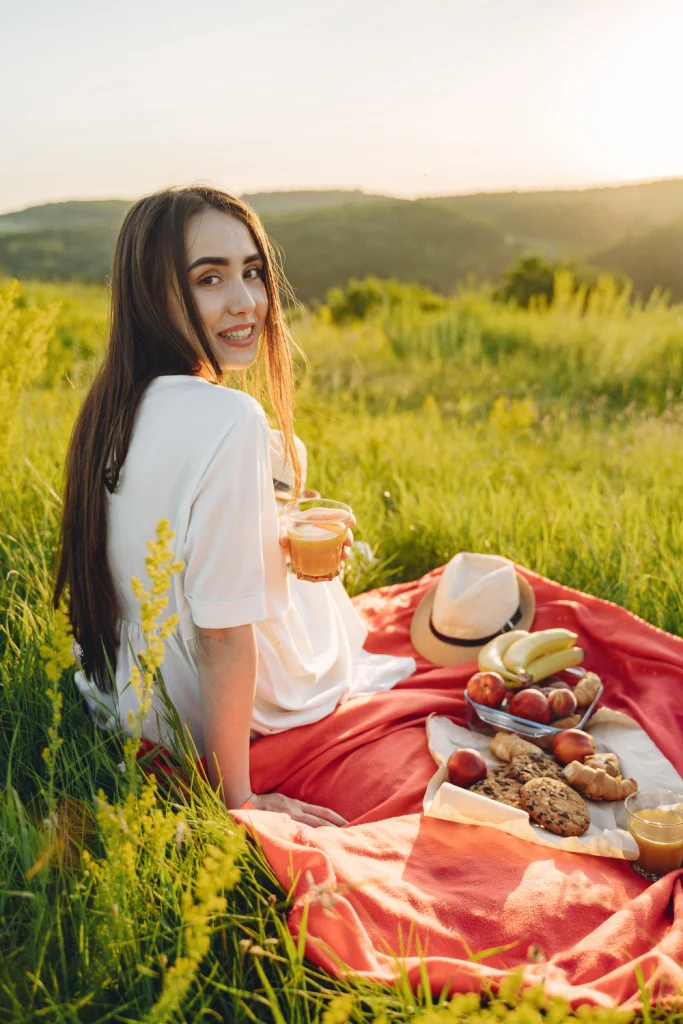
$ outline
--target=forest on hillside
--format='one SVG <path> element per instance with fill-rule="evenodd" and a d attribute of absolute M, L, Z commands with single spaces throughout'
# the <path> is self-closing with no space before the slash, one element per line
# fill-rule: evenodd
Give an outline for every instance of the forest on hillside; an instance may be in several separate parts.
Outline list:
<path fill-rule="evenodd" d="M 464 283 L 500 283 L 505 270 L 522 257 L 536 255 L 551 263 L 584 267 L 589 278 L 602 269 L 633 280 L 635 293 L 646 299 L 655 288 L 669 292 L 673 300 L 683 299 L 683 178 L 638 185 L 558 192 L 500 193 L 404 200 L 354 191 L 308 191 L 259 193 L 243 197 L 256 209 L 282 253 L 285 271 L 299 299 L 308 304 L 322 303 L 329 289 L 368 275 L 418 284 L 449 295 Z M 0 216 L 0 276 L 100 283 L 106 281 L 116 236 L 130 201 L 106 201 L 51 203 Z"/>

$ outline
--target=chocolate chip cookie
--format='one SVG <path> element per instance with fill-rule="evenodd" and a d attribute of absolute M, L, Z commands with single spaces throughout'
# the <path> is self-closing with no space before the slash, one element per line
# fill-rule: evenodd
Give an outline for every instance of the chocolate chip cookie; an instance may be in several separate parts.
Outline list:
<path fill-rule="evenodd" d="M 523 785 L 532 779 L 542 777 L 551 778 L 566 784 L 566 780 L 559 765 L 539 750 L 538 752 L 522 754 L 512 758 L 506 770 L 508 777 L 514 779 Z"/>
<path fill-rule="evenodd" d="M 565 783 L 549 778 L 541 777 L 532 779 L 521 787 L 519 797 L 521 805 L 529 814 L 535 823 L 558 835 L 565 837 L 582 835 L 588 830 L 590 819 L 588 808 L 583 798 Z"/>
<path fill-rule="evenodd" d="M 507 766 L 502 766 L 489 769 L 487 777 L 469 787 L 470 791 L 474 792 L 510 806 L 521 809 L 520 796 L 521 784 L 515 780 L 507 776 Z"/>

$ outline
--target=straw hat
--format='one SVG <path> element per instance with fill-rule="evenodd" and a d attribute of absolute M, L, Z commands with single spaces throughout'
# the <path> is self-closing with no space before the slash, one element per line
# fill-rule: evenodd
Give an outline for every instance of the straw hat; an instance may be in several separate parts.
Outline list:
<path fill-rule="evenodd" d="M 285 459 L 283 434 L 280 430 L 270 428 L 270 453 L 273 481 L 276 491 L 289 500 L 299 496 L 294 494 L 294 470 L 290 461 Z M 301 469 L 301 487 L 303 492 L 305 486 L 307 467 L 307 452 L 303 441 L 295 434 L 294 441 Z"/>
<path fill-rule="evenodd" d="M 531 586 L 516 571 L 512 562 L 500 556 L 461 552 L 447 563 L 438 581 L 426 594 L 415 611 L 411 625 L 411 641 L 418 652 L 430 662 L 443 666 L 462 664 L 475 660 L 480 649 L 495 636 L 513 629 L 528 629 L 533 622 L 535 611 L 535 598 Z"/>

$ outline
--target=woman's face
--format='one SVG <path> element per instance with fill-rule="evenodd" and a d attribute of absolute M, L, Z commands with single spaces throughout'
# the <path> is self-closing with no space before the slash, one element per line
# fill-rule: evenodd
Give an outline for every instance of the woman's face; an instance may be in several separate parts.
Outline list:
<path fill-rule="evenodd" d="M 268 308 L 268 301 L 264 278 L 264 262 L 247 226 L 231 215 L 210 208 L 189 218 L 185 234 L 186 266 L 189 285 L 207 336 L 223 369 L 246 369 L 256 358 Z M 179 300 L 173 291 L 170 298 L 170 314 L 175 325 L 189 340 L 193 341 Z"/>

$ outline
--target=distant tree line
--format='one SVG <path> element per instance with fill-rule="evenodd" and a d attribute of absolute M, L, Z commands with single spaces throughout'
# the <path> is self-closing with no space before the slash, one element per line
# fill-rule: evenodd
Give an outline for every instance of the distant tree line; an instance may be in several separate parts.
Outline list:
<path fill-rule="evenodd" d="M 412 283 L 433 293 L 449 295 L 466 283 L 496 285 L 500 298 L 526 305 L 532 295 L 552 296 L 554 274 L 557 267 L 570 267 L 577 280 L 591 287 L 604 270 L 634 282 L 634 293 L 646 299 L 655 288 L 666 291 L 674 301 L 683 301 L 683 180 L 620 188 L 558 193 L 500 194 L 406 201 L 354 193 L 277 193 L 253 196 L 254 207 L 261 208 L 265 227 L 281 251 L 285 271 L 299 300 L 310 305 L 321 304 L 330 289 L 370 277 Z M 129 203 L 118 201 L 51 204 L 0 217 L 0 275 L 49 280 L 72 279 L 100 283 L 107 280 L 117 232 Z"/>

